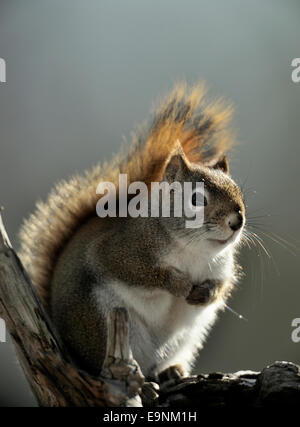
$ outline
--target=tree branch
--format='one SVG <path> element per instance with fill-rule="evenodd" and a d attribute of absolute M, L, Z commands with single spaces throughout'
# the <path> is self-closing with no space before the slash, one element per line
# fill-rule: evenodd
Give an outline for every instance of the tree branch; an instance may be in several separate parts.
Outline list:
<path fill-rule="evenodd" d="M 7 328 L 15 345 L 19 360 L 32 390 L 41 406 L 106 406 L 141 405 L 137 392 L 143 383 L 144 379 L 133 359 L 129 349 L 128 332 L 128 319 L 124 310 L 115 309 L 111 314 L 108 324 L 109 331 L 116 331 L 109 336 L 115 336 L 115 341 L 110 343 L 105 364 L 105 370 L 102 378 L 95 378 L 78 369 L 73 365 L 66 349 L 55 330 L 31 282 L 18 257 L 12 248 L 0 215 L 0 316 L 5 320 Z"/>

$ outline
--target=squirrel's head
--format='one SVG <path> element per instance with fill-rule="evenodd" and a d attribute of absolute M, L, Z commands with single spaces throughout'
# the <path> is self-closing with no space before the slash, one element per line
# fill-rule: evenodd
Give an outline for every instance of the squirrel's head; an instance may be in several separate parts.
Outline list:
<path fill-rule="evenodd" d="M 182 215 L 178 217 L 172 215 L 171 218 L 163 218 L 163 222 L 173 235 L 190 244 L 205 248 L 208 253 L 218 253 L 230 245 L 236 244 L 239 240 L 245 223 L 245 205 L 243 199 L 242 191 L 229 175 L 229 168 L 227 158 L 224 156 L 220 159 L 204 165 L 190 163 L 180 148 L 170 156 L 166 164 L 162 181 L 166 181 L 169 185 L 175 182 L 179 182 L 183 190 L 183 202 Z M 191 207 L 202 210 L 202 226 L 194 228 L 187 228 L 186 225 L 187 218 L 184 211 L 184 203 L 190 203 Z M 184 183 L 190 183 L 191 189 L 185 194 Z M 171 213 L 175 202 L 174 195 L 171 199 Z M 199 189 L 195 188 L 197 182 L 202 183 Z"/>

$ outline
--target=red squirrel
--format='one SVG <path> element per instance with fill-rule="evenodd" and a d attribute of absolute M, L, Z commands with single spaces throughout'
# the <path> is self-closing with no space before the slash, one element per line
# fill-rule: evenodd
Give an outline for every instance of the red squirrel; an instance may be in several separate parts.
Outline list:
<path fill-rule="evenodd" d="M 231 292 L 237 279 L 236 251 L 240 242 L 245 221 L 245 207 L 241 190 L 230 176 L 226 153 L 234 142 L 229 126 L 232 110 L 219 102 L 206 104 L 203 87 L 198 85 L 188 90 L 185 85 L 177 85 L 168 98 L 159 105 L 149 128 L 136 131 L 129 152 L 115 157 L 111 163 L 98 166 L 84 174 L 59 183 L 51 192 L 46 202 L 37 204 L 36 210 L 22 226 L 20 256 L 31 277 L 48 312 L 77 365 L 94 375 L 100 374 L 106 351 L 107 321 L 109 310 L 114 307 L 125 307 L 129 313 L 131 349 L 145 376 L 153 376 L 173 365 L 180 365 L 180 372 L 190 373 L 199 349 L 203 346 L 205 337 Z M 96 206 L 100 196 L 96 192 L 99 182 L 111 182 L 118 188 L 119 174 L 127 174 L 128 184 L 138 181 L 146 184 L 151 191 L 150 182 L 204 182 L 204 192 L 201 202 L 204 214 L 203 227 L 187 229 L 185 225 L 185 217 L 122 217 L 118 216 L 101 218 L 97 215 Z M 190 202 L 195 206 L 199 203 L 193 192 Z"/>

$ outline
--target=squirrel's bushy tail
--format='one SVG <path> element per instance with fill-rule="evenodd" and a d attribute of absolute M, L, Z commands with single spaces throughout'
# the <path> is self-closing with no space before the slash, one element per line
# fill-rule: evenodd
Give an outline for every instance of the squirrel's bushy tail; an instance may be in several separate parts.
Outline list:
<path fill-rule="evenodd" d="M 221 157 L 233 143 L 233 138 L 228 126 L 232 111 L 230 107 L 224 107 L 220 101 L 209 104 L 204 101 L 204 85 L 198 85 L 188 90 L 185 84 L 178 84 L 169 97 L 163 101 L 156 111 L 151 125 L 145 131 L 145 126 L 134 133 L 131 146 L 127 154 L 122 154 L 113 159 L 108 165 L 98 166 L 81 176 L 74 176 L 70 180 L 60 182 L 51 192 L 46 202 L 39 202 L 34 213 L 24 223 L 20 232 L 21 245 L 19 254 L 24 265 L 30 275 L 45 306 L 49 306 L 51 275 L 58 255 L 77 228 L 90 216 L 96 215 L 96 204 L 99 198 L 95 191 L 100 181 L 111 181 L 117 186 L 119 173 L 126 173 L 128 177 L 128 185 L 135 181 L 142 181 L 147 184 L 161 179 L 164 166 L 179 140 L 188 160 L 193 163 L 208 163 Z"/>

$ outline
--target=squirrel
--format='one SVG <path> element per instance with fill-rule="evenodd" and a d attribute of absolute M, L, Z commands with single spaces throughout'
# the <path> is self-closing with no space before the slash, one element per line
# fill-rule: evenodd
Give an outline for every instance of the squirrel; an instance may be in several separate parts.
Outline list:
<path fill-rule="evenodd" d="M 206 102 L 204 85 L 200 84 L 188 89 L 185 84 L 178 84 L 156 110 L 150 126 L 138 129 L 133 135 L 131 147 L 101 167 L 98 165 L 83 175 L 58 183 L 45 203 L 39 202 L 34 213 L 22 225 L 20 233 L 20 257 L 32 280 L 45 307 L 77 366 L 94 375 L 100 375 L 106 352 L 108 310 L 117 307 L 125 307 L 129 314 L 131 350 L 146 377 L 152 378 L 174 365 L 183 376 L 189 374 L 208 332 L 237 282 L 239 269 L 236 256 L 245 223 L 245 206 L 241 189 L 230 176 L 227 153 L 235 141 L 229 125 L 233 109 L 219 100 L 213 103 Z M 110 181 L 117 187 L 119 174 L 127 174 L 128 184 L 138 181 L 143 182 L 150 188 L 150 182 L 205 182 L 202 204 L 204 211 L 204 222 L 201 228 L 185 228 L 184 217 L 120 217 L 99 217 L 96 212 L 96 205 L 100 197 L 96 190 L 99 182 Z M 191 202 L 197 206 L 197 198 L 193 194 Z"/>

